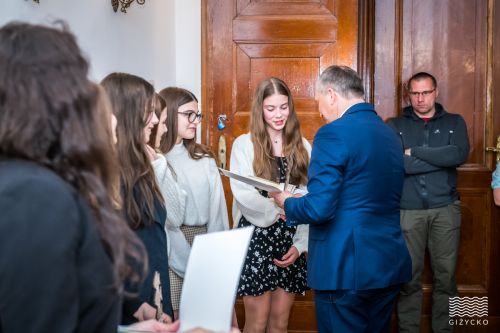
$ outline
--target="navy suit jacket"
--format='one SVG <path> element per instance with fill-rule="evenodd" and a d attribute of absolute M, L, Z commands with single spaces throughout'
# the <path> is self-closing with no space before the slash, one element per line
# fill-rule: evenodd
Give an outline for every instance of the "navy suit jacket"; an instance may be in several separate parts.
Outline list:
<path fill-rule="evenodd" d="M 300 198 L 290 198 L 285 201 L 285 211 L 288 224 L 310 224 L 308 267 L 308 283 L 311 288 L 318 290 L 328 290 L 349 289 L 362 290 L 382 288 L 410 280 L 412 272 L 411 261 L 400 227 L 400 201 L 404 177 L 403 152 L 399 138 L 382 120 L 376 113 L 372 105 L 367 103 L 360 103 L 352 106 L 338 119 L 320 128 L 314 139 L 308 175 L 308 194 Z"/>

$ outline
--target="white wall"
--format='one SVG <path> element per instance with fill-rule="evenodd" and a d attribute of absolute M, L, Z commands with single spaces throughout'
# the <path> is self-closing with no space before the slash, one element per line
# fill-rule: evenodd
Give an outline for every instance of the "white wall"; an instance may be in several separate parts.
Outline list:
<path fill-rule="evenodd" d="M 148 0 L 141 6 L 134 2 L 125 14 L 119 11 L 115 13 L 112 9 L 110 0 L 40 0 L 39 5 L 31 0 L 0 0 L 0 25 L 16 20 L 50 25 L 54 20 L 61 19 L 67 22 L 71 30 L 77 37 L 79 44 L 91 64 L 90 78 L 99 81 L 110 72 L 121 71 L 138 75 L 153 83 L 157 90 L 173 85 L 180 86 L 189 89 L 201 100 L 201 0 Z"/>

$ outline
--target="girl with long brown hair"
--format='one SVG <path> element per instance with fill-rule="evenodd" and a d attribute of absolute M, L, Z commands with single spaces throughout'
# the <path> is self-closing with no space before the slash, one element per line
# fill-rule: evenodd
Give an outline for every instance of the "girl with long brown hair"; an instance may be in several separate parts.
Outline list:
<path fill-rule="evenodd" d="M 172 240 L 184 239 L 184 236 L 180 228 L 183 224 L 186 212 L 187 193 L 179 186 L 177 174 L 161 152 L 160 147 L 161 140 L 168 131 L 166 124 L 168 114 L 166 104 L 164 100 L 160 95 L 156 94 L 157 104 L 156 102 L 155 113 L 159 120 L 158 124 L 153 128 L 149 145 L 148 146 L 152 155 L 156 155 L 156 159 L 152 161 L 153 168 L 168 211 L 165 227 L 168 242 L 169 272 L 172 304 L 174 311 L 174 317 L 178 317 L 179 302 L 181 293 L 180 282 L 176 272 L 185 271 L 185 263 L 189 254 L 188 250 L 180 253 L 178 248 L 172 249 Z"/>
<path fill-rule="evenodd" d="M 185 89 L 174 87 L 164 88 L 158 93 L 165 100 L 167 111 L 166 125 L 168 130 L 161 140 L 160 149 L 175 172 L 179 186 L 187 195 L 184 218 L 180 227 L 169 229 L 169 236 L 172 246 L 169 259 L 172 264 L 172 293 L 174 310 L 178 309 L 183 279 L 194 235 L 225 230 L 229 228 L 226 203 L 220 177 L 213 154 L 207 147 L 196 142 L 196 129 L 201 120 L 202 116 L 198 109 L 198 101 L 192 93 Z"/>
<path fill-rule="evenodd" d="M 243 297 L 245 312 L 245 321 L 244 332 L 286 332 L 290 310 L 293 303 L 295 294 L 303 294 L 306 290 L 306 263 L 304 253 L 307 249 L 308 226 L 291 227 L 287 226 L 281 211 L 267 195 L 265 191 L 259 191 L 250 185 L 231 179 L 230 183 L 233 196 L 233 220 L 236 227 L 256 226 L 253 234 L 238 287 L 238 295 Z M 241 135 L 233 142 L 230 165 L 230 171 L 247 176 L 256 176 L 280 183 L 288 182 L 302 188 L 306 185 L 310 150 L 310 144 L 302 137 L 290 90 L 282 79 L 270 78 L 261 82 L 257 88 L 253 101 L 249 133 Z"/>
<path fill-rule="evenodd" d="M 88 66 L 72 34 L 66 30 L 21 23 L 10 23 L 0 29 L 0 212 L 0 332 L 116 332 L 119 320 L 119 309 L 123 280 L 139 281 L 146 257 L 142 244 L 126 224 L 117 210 L 116 190 L 119 179 L 117 163 L 110 128 L 110 110 L 102 100 L 101 90 L 87 78 Z M 134 328 L 166 332 L 168 327 L 157 322 L 149 322 Z M 172 325 L 169 331 L 175 331 L 179 326 Z"/>
<path fill-rule="evenodd" d="M 122 320 L 125 324 L 155 318 L 158 311 L 160 305 L 165 315 L 160 320 L 167 322 L 173 318 L 170 295 L 170 287 L 168 271 L 167 242 L 165 231 L 166 212 L 164 199 L 157 183 L 151 162 L 155 157 L 147 148 L 152 129 L 159 121 L 154 111 L 155 105 L 155 92 L 153 86 L 145 80 L 137 76 L 124 73 L 111 73 L 102 80 L 101 84 L 108 94 L 117 120 L 117 148 L 120 165 L 120 171 L 123 202 L 123 210 L 130 226 L 144 243 L 149 257 L 148 273 L 143 283 L 139 286 L 138 297 L 125 299 L 123 309 L 123 316 Z M 155 304 L 154 295 L 151 291 L 155 274 L 159 274 L 161 284 L 162 298 L 161 304 Z"/>

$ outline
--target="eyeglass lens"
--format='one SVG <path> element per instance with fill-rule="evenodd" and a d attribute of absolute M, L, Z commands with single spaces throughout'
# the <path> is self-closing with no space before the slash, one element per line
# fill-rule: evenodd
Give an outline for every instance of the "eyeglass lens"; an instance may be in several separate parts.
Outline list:
<path fill-rule="evenodd" d="M 426 97 L 433 93 L 436 90 L 434 89 L 431 90 L 419 92 L 409 92 L 410 96 L 417 97 L 417 96 L 421 96 Z"/>
<path fill-rule="evenodd" d="M 203 117 L 201 113 L 198 113 L 192 112 L 190 113 L 189 113 L 188 117 L 188 121 L 192 123 L 197 119 L 201 121 L 202 117 Z"/>
<path fill-rule="evenodd" d="M 197 119 L 201 121 L 203 117 L 202 113 L 200 112 L 189 111 L 187 112 L 180 112 L 178 113 L 182 114 L 187 117 L 189 122 L 192 123 Z"/>

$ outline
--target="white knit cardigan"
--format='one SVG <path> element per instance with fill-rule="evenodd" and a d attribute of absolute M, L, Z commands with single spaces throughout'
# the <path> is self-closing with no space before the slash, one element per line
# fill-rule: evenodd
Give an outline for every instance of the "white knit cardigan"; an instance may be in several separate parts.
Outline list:
<path fill-rule="evenodd" d="M 256 226 L 265 228 L 270 226 L 278 220 L 282 211 L 274 202 L 272 199 L 264 197 L 252 186 L 230 178 L 230 184 L 233 195 L 232 214 L 234 226 L 233 227 L 237 226 L 242 215 L 251 223 Z M 248 133 L 240 136 L 233 142 L 230 161 L 230 171 L 246 176 L 254 176 L 253 165 L 254 152 L 250 134 Z M 307 251 L 309 226 L 307 225 L 299 225 L 293 239 L 293 245 L 298 249 L 299 253 Z M 310 156 L 311 146 L 307 140 L 303 137 L 303 143 Z M 306 189 L 302 185 L 301 188 Z"/>

